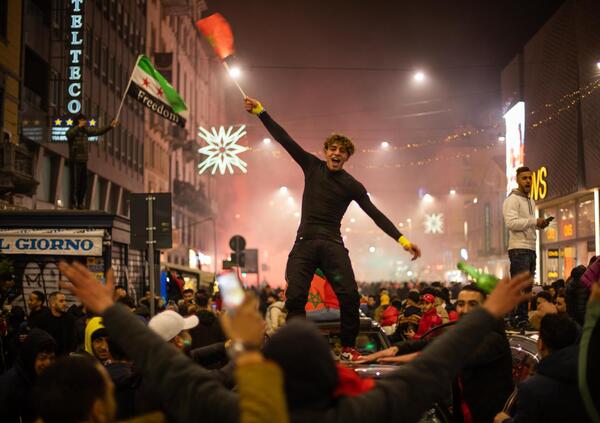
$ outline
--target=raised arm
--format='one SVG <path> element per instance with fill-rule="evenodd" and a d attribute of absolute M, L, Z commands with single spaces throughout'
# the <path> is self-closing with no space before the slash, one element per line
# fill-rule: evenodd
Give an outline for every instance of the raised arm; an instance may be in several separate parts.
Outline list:
<path fill-rule="evenodd" d="M 257 115 L 265 127 L 275 140 L 280 143 L 283 147 L 300 166 L 305 172 L 312 162 L 319 159 L 313 155 L 304 150 L 280 125 L 276 123 L 263 107 L 259 101 L 250 98 L 246 98 L 245 101 L 246 110 L 250 113 Z"/>
<path fill-rule="evenodd" d="M 380 228 L 388 235 L 401 244 L 404 249 L 413 255 L 412 261 L 421 256 L 420 250 L 418 246 L 408 241 L 396 227 L 393 222 L 382 213 L 371 201 L 365 189 L 361 186 L 361 192 L 362 192 L 356 200 L 361 208 L 376 224 Z"/>

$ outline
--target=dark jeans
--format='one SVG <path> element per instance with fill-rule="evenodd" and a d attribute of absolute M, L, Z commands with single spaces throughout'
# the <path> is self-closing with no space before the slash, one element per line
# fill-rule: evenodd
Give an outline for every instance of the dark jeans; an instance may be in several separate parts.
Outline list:
<path fill-rule="evenodd" d="M 508 251 L 510 263 L 510 273 L 511 277 L 514 277 L 520 273 L 528 271 L 533 275 L 535 275 L 536 267 L 536 255 L 535 251 L 527 249 L 512 249 Z M 528 311 L 527 302 L 522 302 L 515 310 L 512 316 L 519 322 L 528 321 Z"/>
<path fill-rule="evenodd" d="M 72 201 L 71 208 L 86 208 L 86 196 L 88 185 L 88 176 L 87 161 L 70 161 L 71 187 L 71 193 Z"/>
<path fill-rule="evenodd" d="M 359 296 L 355 279 L 347 249 L 341 243 L 325 240 L 299 240 L 295 244 L 288 258 L 286 269 L 287 288 L 286 293 L 286 307 L 288 311 L 287 319 L 306 316 L 305 308 L 311 283 L 316 269 L 320 268 L 335 292 L 340 304 L 340 324 L 342 346 L 354 347 L 359 328 Z"/>

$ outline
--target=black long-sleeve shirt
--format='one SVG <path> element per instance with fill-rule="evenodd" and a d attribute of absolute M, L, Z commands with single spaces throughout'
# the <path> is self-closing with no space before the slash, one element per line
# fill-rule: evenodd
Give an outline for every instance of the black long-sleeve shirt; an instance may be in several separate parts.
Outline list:
<path fill-rule="evenodd" d="M 371 201 L 364 186 L 345 170 L 335 171 L 329 170 L 325 162 L 306 151 L 290 137 L 288 133 L 272 119 L 268 113 L 263 112 L 258 116 L 268 131 L 282 146 L 301 167 L 305 176 L 305 184 L 302 201 L 302 215 L 297 234 L 297 240 L 304 239 L 327 239 L 342 242 L 340 230 L 341 221 L 351 201 L 355 201 L 384 232 L 397 241 L 402 235 L 395 226 Z"/>

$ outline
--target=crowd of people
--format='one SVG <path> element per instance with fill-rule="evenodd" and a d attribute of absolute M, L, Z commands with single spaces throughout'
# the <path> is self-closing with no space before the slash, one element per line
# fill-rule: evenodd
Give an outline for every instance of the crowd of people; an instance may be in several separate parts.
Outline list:
<path fill-rule="evenodd" d="M 597 378 L 588 378 L 588 391 L 580 392 L 577 370 L 584 327 L 589 324 L 588 373 L 599 370 L 592 354 L 598 350 L 598 329 L 591 320 L 600 314 L 599 262 L 574 269 L 569 280 L 534 289 L 534 296 L 521 292 L 530 282 L 528 277 L 505 279 L 489 297 L 474 284 L 418 283 L 360 284 L 362 312 L 380 323 L 393 342 L 393 347 L 360 358 L 360 363 L 403 363 L 397 372 L 379 381 L 360 380 L 356 374 L 348 375 L 334 358 L 329 346 L 314 325 L 300 318 L 287 322 L 283 290 L 269 287 L 257 288 L 237 310 L 225 310 L 218 292 L 185 289 L 177 302 L 154 298 L 159 313 L 151 319 L 148 310 L 152 295 L 148 292 L 136 305 L 123 287 L 112 288 L 111 275 L 103 286 L 81 265 L 61 264 L 61 271 L 73 282 L 65 287 L 82 301 L 68 308 L 64 292 L 31 292 L 27 302 L 28 315 L 16 305 L 4 321 L 2 332 L 3 372 L 0 376 L 0 420 L 4 422 L 66 422 L 127 420 L 140 421 L 301 421 L 417 421 L 428 407 L 451 396 L 455 422 L 509 422 L 592 421 L 583 402 L 587 394 L 597 406 L 599 389 Z M 529 300 L 530 326 L 539 330 L 538 348 L 542 359 L 537 374 L 519 385 L 512 417 L 502 409 L 513 392 L 512 361 L 502 319 L 522 300 Z M 428 330 L 452 320 L 458 322 L 440 338 L 422 337 Z"/>

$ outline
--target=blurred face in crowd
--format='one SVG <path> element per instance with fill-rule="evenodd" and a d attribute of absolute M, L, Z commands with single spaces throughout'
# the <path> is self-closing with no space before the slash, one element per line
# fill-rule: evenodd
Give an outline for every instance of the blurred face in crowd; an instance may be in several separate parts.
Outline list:
<path fill-rule="evenodd" d="M 39 352 L 35 358 L 34 364 L 34 368 L 36 375 L 39 375 L 55 361 L 55 352 Z"/>
<path fill-rule="evenodd" d="M 541 304 L 549 302 L 544 298 L 542 297 L 537 297 L 536 300 L 536 304 L 537 308 L 539 308 Z"/>
<path fill-rule="evenodd" d="M 183 293 L 183 298 L 186 303 L 192 302 L 194 297 L 194 293 L 190 291 L 187 291 Z"/>
<path fill-rule="evenodd" d="M 413 339 L 415 335 L 415 332 L 413 328 L 412 327 L 408 327 L 407 329 L 403 331 L 403 335 L 408 339 Z"/>
<path fill-rule="evenodd" d="M 367 305 L 370 307 L 374 307 L 376 305 L 376 301 L 375 297 L 371 296 L 369 296 L 367 300 Z"/>
<path fill-rule="evenodd" d="M 34 311 L 40 309 L 42 306 L 42 302 L 35 293 L 30 293 L 27 302 L 28 307 L 30 311 Z"/>
<path fill-rule="evenodd" d="M 556 289 L 554 287 L 550 287 L 548 291 L 554 299 L 556 296 Z"/>
<path fill-rule="evenodd" d="M 50 305 L 53 311 L 60 314 L 66 313 L 67 309 L 67 304 L 65 295 L 61 293 L 59 293 L 52 300 Z"/>
<path fill-rule="evenodd" d="M 426 312 L 434 308 L 434 303 L 432 303 L 424 301 L 422 304 L 422 308 L 423 312 Z"/>
<path fill-rule="evenodd" d="M 555 304 L 558 312 L 561 313 L 566 313 L 566 305 L 565 298 L 561 296 L 557 297 L 556 296 Z"/>
<path fill-rule="evenodd" d="M 476 291 L 462 290 L 464 291 L 460 291 L 456 304 L 456 310 L 459 316 L 462 316 L 471 312 L 478 307 L 481 306 L 484 300 L 482 294 Z"/>
<path fill-rule="evenodd" d="M 100 361 L 104 361 L 112 359 L 108 344 L 108 337 L 101 336 L 97 338 L 92 341 L 92 349 L 94 354 Z"/>
<path fill-rule="evenodd" d="M 531 190 L 532 176 L 532 172 L 530 171 L 524 171 L 526 172 L 522 172 L 517 175 L 517 179 L 518 189 L 525 194 L 529 194 Z"/>
<path fill-rule="evenodd" d="M 118 298 L 123 298 L 127 296 L 127 294 L 126 290 L 122 287 L 117 287 L 115 290 L 115 295 L 114 293 L 115 299 L 116 300 L 120 299 Z"/>

